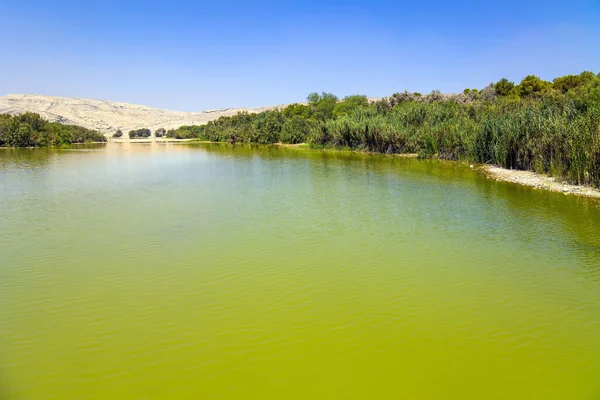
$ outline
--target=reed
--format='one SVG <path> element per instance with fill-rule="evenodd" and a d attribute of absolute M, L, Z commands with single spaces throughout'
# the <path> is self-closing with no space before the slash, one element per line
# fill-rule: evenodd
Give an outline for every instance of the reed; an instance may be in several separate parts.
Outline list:
<path fill-rule="evenodd" d="M 421 156 L 499 165 L 511 169 L 530 170 L 562 178 L 574 183 L 600 187 L 600 78 L 588 72 L 565 80 L 560 78 L 555 79 L 555 86 L 534 76 L 528 76 L 518 86 L 503 80 L 480 91 L 473 90 L 457 95 L 443 95 L 435 91 L 425 96 L 405 92 L 369 104 L 359 96 L 351 96 L 332 106 L 337 97 L 327 93 L 309 95 L 309 106 L 293 105 L 285 109 L 251 115 L 243 113 L 209 122 L 198 137 L 217 142 L 240 143 L 295 143 L 306 142 L 315 148 L 336 147 L 379 153 L 417 153 Z"/>

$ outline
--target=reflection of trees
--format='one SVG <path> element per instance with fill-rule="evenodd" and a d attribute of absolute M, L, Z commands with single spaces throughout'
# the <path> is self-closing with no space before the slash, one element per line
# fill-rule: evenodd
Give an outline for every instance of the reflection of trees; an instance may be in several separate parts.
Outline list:
<path fill-rule="evenodd" d="M 600 226 L 600 200 L 567 195 L 543 190 L 539 190 L 515 184 L 486 179 L 478 188 L 483 192 L 483 198 L 490 208 L 505 216 L 505 229 L 510 229 L 510 234 L 520 239 L 523 246 L 531 246 L 534 242 L 544 246 L 548 257 L 564 258 L 567 254 L 574 254 L 579 261 L 578 265 L 589 270 L 591 276 L 595 276 L 595 280 L 600 281 Z M 540 235 L 544 237 L 544 241 L 540 241 Z"/>
<path fill-rule="evenodd" d="M 32 149 L 21 149 L 7 148 L 5 149 L 0 149 L 0 169 L 8 166 L 12 167 L 43 166 L 48 163 L 53 154 L 56 154 L 56 150 L 48 148 Z"/>
<path fill-rule="evenodd" d="M 475 228 L 491 240 L 509 240 L 520 243 L 522 247 L 539 246 L 538 251 L 548 253 L 548 257 L 575 256 L 582 268 L 590 268 L 600 281 L 599 263 L 600 255 L 600 201 L 534 189 L 488 179 L 461 164 L 451 162 L 418 160 L 396 157 L 337 151 L 308 151 L 291 148 L 217 145 L 208 145 L 209 151 L 244 157 L 259 157 L 263 160 L 278 160 L 280 168 L 302 168 L 302 175 L 294 174 L 294 179 L 309 179 L 308 185 L 298 184 L 298 186 L 311 187 L 310 193 L 302 195 L 303 200 L 312 206 L 302 208 L 325 210 L 324 215 L 331 220 L 329 225 L 333 232 L 337 229 L 360 229 L 378 224 L 394 230 L 393 224 L 401 218 L 405 229 L 416 229 L 413 222 L 420 220 L 432 224 L 451 224 Z M 339 209 L 359 210 L 353 219 L 340 218 Z M 431 195 L 440 197 L 424 204 Z M 462 224 L 466 218 L 470 222 Z M 290 178 L 284 175 L 280 179 Z M 438 209 L 429 209 L 437 205 Z"/>

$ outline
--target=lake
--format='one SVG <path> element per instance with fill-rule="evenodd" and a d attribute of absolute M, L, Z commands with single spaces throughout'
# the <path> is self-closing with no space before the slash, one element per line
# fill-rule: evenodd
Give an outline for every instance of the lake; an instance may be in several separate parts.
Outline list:
<path fill-rule="evenodd" d="M 464 165 L 387 156 L 271 147 L 253 147 L 206 144 L 113 144 L 66 149 L 0 150 L 0 399 L 506 399 L 600 399 L 600 201 L 573 197 L 490 180 Z"/>

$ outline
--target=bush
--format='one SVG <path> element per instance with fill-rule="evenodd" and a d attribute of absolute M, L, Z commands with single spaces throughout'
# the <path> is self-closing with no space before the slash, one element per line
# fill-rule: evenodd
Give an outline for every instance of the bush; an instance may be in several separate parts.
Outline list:
<path fill-rule="evenodd" d="M 146 128 L 140 128 L 142 129 L 132 130 L 129 133 L 129 137 L 130 139 L 139 138 L 147 138 L 151 136 L 151 130 Z"/>
<path fill-rule="evenodd" d="M 281 135 L 281 143 L 293 144 L 304 143 L 308 138 L 311 127 L 309 120 L 298 116 L 294 116 L 294 117 L 286 121 L 282 128 Z"/>
<path fill-rule="evenodd" d="M 517 94 L 522 97 L 528 97 L 542 94 L 552 88 L 552 83 L 542 80 L 538 77 L 534 75 L 529 75 L 523 79 L 519 85 L 515 87 Z"/>
<path fill-rule="evenodd" d="M 334 108 L 332 112 L 333 116 L 337 117 L 350 114 L 360 108 L 368 106 L 369 102 L 366 96 L 362 95 L 353 95 L 345 97 L 342 101 L 337 103 Z"/>
<path fill-rule="evenodd" d="M 515 86 L 514 82 L 512 82 L 505 78 L 502 78 L 501 80 L 494 84 L 495 93 L 499 96 L 508 96 Z"/>

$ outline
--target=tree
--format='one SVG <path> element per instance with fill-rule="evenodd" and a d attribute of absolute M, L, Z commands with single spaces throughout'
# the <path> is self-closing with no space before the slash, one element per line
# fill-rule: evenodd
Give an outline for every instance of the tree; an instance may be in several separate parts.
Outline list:
<path fill-rule="evenodd" d="M 511 91 L 515 86 L 514 82 L 512 82 L 505 78 L 502 78 L 501 80 L 494 84 L 495 92 L 498 96 L 508 96 Z"/>
<path fill-rule="evenodd" d="M 123 136 L 123 132 L 119 129 L 111 136 L 114 138 L 121 138 Z"/>
<path fill-rule="evenodd" d="M 135 138 L 146 138 L 151 136 L 151 132 L 150 129 L 144 128 L 140 128 L 142 129 L 132 130 L 129 133 L 129 137 L 130 139 Z"/>
<path fill-rule="evenodd" d="M 307 100 L 310 104 L 313 116 L 318 119 L 325 120 L 333 116 L 333 110 L 338 102 L 338 98 L 333 94 L 324 92 L 320 95 L 315 92 L 308 95 Z"/>
<path fill-rule="evenodd" d="M 166 135 L 166 130 L 163 128 L 158 128 L 155 132 L 155 137 L 160 138 L 158 137 L 162 137 Z"/>
<path fill-rule="evenodd" d="M 547 91 L 552 88 L 552 83 L 542 80 L 538 77 L 534 75 L 528 75 L 522 80 L 520 84 L 516 87 L 519 95 L 523 97 L 527 97 L 541 94 Z"/>
<path fill-rule="evenodd" d="M 47 121 L 38 114 L 30 112 L 25 112 L 17 117 L 20 122 L 28 124 L 32 129 L 34 131 L 41 131 L 46 127 Z"/>
<path fill-rule="evenodd" d="M 295 116 L 291 119 L 287 120 L 283 126 L 281 134 L 281 139 L 283 143 L 288 143 L 292 144 L 301 143 L 305 142 L 308 136 L 310 129 L 311 125 L 308 120 L 298 116 Z"/>
<path fill-rule="evenodd" d="M 340 102 L 336 104 L 332 112 L 333 116 L 336 117 L 344 115 L 348 115 L 357 109 L 368 106 L 369 102 L 365 95 L 350 95 L 352 96 L 347 96 Z"/>
<path fill-rule="evenodd" d="M 65 125 L 55 122 L 49 122 L 39 115 L 39 114 L 28 112 L 23 114 L 13 116 L 5 114 L 0 115 L 0 146 L 21 147 L 39 147 L 88 142 L 88 141 L 105 142 L 107 138 L 99 132 L 73 125 Z"/>
<path fill-rule="evenodd" d="M 307 105 L 294 103 L 288 106 L 282 110 L 282 113 L 285 118 L 291 118 L 294 116 L 300 116 L 304 118 L 310 118 L 311 114 L 311 107 Z"/>
<path fill-rule="evenodd" d="M 166 132 L 166 137 L 171 138 L 175 138 L 175 137 L 177 134 L 177 130 L 173 129 L 171 129 Z"/>
<path fill-rule="evenodd" d="M 595 74 L 589 71 L 585 71 L 578 75 L 569 75 L 557 78 L 553 80 L 553 88 L 558 90 L 562 93 L 566 93 L 568 91 L 587 84 L 595 80 L 596 78 Z"/>
<path fill-rule="evenodd" d="M 276 110 L 272 110 L 258 115 L 255 121 L 255 128 L 256 136 L 253 140 L 260 144 L 268 144 L 277 143 L 280 139 L 282 128 L 284 123 L 284 119 L 282 113 Z"/>
<path fill-rule="evenodd" d="M 15 130 L 10 141 L 12 146 L 17 147 L 30 147 L 36 144 L 32 142 L 32 138 L 34 131 L 31 125 L 22 122 L 18 126 L 17 130 Z"/>

